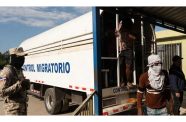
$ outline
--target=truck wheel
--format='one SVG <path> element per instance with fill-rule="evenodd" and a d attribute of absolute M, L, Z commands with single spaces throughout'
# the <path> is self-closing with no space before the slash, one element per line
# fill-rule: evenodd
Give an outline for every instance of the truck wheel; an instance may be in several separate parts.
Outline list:
<path fill-rule="evenodd" d="M 53 88 L 48 88 L 45 93 L 44 97 L 44 101 L 47 112 L 51 114 L 56 114 L 60 112 L 60 108 L 62 107 L 61 100 L 60 98 L 59 100 L 60 96 L 59 98 L 60 95 L 57 89 Z"/>
<path fill-rule="evenodd" d="M 68 99 L 64 99 L 60 102 L 62 102 L 61 112 L 64 112 L 68 110 L 69 108 L 69 100 Z"/>

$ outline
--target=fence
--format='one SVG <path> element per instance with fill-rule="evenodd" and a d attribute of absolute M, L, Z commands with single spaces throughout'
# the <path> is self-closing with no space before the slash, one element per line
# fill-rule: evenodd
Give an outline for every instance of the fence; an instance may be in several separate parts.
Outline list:
<path fill-rule="evenodd" d="M 95 95 L 96 91 L 94 91 L 91 95 L 86 98 L 83 102 L 73 113 L 73 115 L 79 115 L 83 116 L 90 115 L 94 115 L 93 110 L 93 96 Z"/>

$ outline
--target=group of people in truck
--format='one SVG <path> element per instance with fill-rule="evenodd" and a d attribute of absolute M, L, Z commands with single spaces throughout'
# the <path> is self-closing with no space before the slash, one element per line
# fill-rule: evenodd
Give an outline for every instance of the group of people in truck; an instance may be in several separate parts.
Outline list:
<path fill-rule="evenodd" d="M 172 58 L 173 63 L 170 68 L 169 72 L 162 69 L 162 61 L 159 55 L 155 54 L 148 55 L 147 71 L 141 74 L 139 78 L 139 82 L 137 86 L 137 105 L 138 115 L 169 115 L 167 114 L 176 115 L 180 115 L 180 108 L 183 101 L 183 94 L 184 90 L 185 78 L 184 74 L 181 68 L 181 62 L 183 58 L 177 55 Z M 116 43 L 116 38 L 120 39 L 119 40 L 119 45 L 120 73 L 120 77 L 121 87 L 126 87 L 129 89 L 133 87 L 132 83 L 133 81 L 133 64 L 134 58 L 133 53 L 134 43 L 137 39 L 136 38 L 135 25 L 130 17 L 123 17 L 120 21 L 117 29 L 114 27 L 109 28 L 105 37 L 106 41 L 110 41 L 109 44 L 112 48 L 110 49 L 108 45 L 109 55 L 112 56 L 115 45 L 113 44 Z M 143 95 L 145 95 L 145 107 L 143 107 Z M 110 68 L 112 73 L 115 68 Z M 106 26 L 110 24 L 111 23 L 107 23 Z M 110 78 L 113 79 L 113 77 Z"/>
<path fill-rule="evenodd" d="M 119 49 L 120 69 L 120 76 L 121 86 L 124 87 L 130 88 L 134 86 L 132 84 L 133 80 L 133 62 L 134 58 L 133 54 L 134 42 L 136 39 L 136 37 L 134 31 L 134 23 L 131 18 L 128 17 L 123 19 L 120 21 L 117 29 L 115 28 L 115 24 L 111 22 L 114 22 L 108 19 L 115 17 L 112 15 L 107 15 L 107 13 L 103 13 L 105 18 L 103 18 L 108 20 L 106 21 L 104 21 L 103 26 L 104 30 L 103 37 L 103 45 L 104 50 L 102 50 L 102 56 L 111 57 L 116 57 L 116 38 L 120 39 L 119 40 Z M 110 71 L 110 78 L 109 76 L 111 86 L 112 86 L 114 81 L 116 81 L 116 61 L 110 61 L 112 60 L 105 62 L 106 67 L 109 67 Z"/>

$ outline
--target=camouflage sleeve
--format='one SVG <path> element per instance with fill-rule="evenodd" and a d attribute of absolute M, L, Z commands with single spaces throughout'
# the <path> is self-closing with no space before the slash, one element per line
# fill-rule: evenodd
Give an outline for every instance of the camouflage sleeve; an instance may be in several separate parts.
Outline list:
<path fill-rule="evenodd" d="M 7 96 L 8 96 L 17 92 L 22 88 L 20 82 L 16 82 L 16 83 L 7 88 L 2 91 L 2 97 Z"/>
<path fill-rule="evenodd" d="M 0 97 L 2 95 L 2 91 L 5 87 L 6 85 L 5 84 L 7 79 L 5 78 L 7 77 L 3 77 L 0 72 Z"/>
<path fill-rule="evenodd" d="M 21 88 L 21 82 L 19 81 L 15 82 L 17 83 L 11 84 L 11 81 L 12 75 L 9 69 L 5 67 L 4 68 L 0 73 L 0 80 L 1 78 L 0 83 L 0 95 L 3 97 L 14 94 L 14 93 L 18 92 Z"/>

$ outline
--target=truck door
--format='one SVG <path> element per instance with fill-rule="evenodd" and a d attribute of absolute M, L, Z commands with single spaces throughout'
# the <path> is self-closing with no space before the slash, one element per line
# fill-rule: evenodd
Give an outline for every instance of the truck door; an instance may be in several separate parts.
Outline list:
<path fill-rule="evenodd" d="M 115 14 L 111 14 L 107 12 L 103 11 L 101 14 L 101 66 L 102 82 L 102 88 L 105 88 L 117 86 L 117 53 L 116 49 L 117 49 L 115 33 L 115 19 L 112 18 L 115 18 Z"/>

